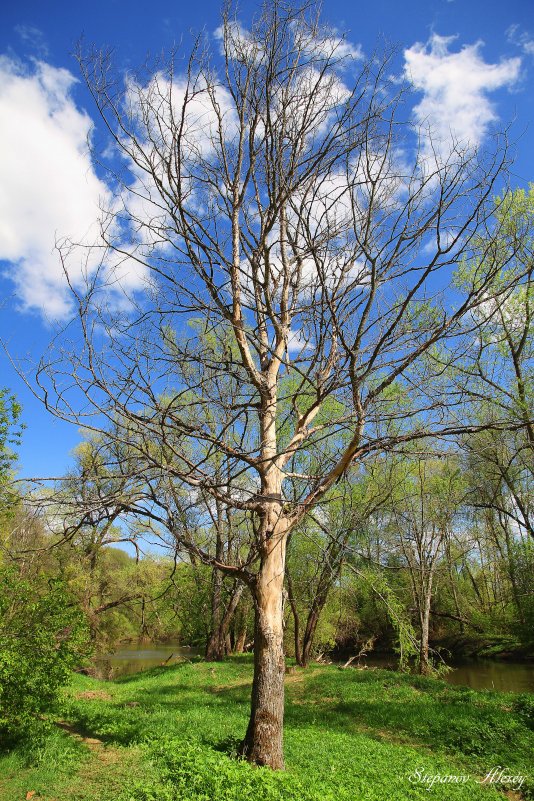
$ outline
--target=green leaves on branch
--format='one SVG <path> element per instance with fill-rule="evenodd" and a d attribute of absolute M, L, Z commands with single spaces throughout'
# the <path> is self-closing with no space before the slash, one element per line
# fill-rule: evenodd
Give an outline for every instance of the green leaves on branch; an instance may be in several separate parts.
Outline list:
<path fill-rule="evenodd" d="M 78 665 L 87 652 L 88 634 L 84 618 L 79 609 L 72 601 L 61 582 L 39 576 L 29 580 L 21 577 L 14 566 L 0 567 L 0 743 L 8 744 L 15 740 L 32 737 L 46 726 L 42 716 L 57 706 L 59 689 L 69 681 L 71 670 Z"/>
<path fill-rule="evenodd" d="M 349 564 L 350 569 L 361 579 L 367 583 L 375 594 L 379 598 L 385 609 L 389 620 L 396 634 L 396 639 L 394 647 L 399 659 L 399 670 L 408 671 L 410 667 L 409 663 L 411 658 L 415 657 L 418 653 L 419 645 L 416 634 L 405 606 L 390 586 L 384 573 L 372 568 L 358 569 Z"/>
<path fill-rule="evenodd" d="M 21 407 L 12 393 L 7 388 L 0 388 L 0 521 L 11 511 L 18 501 L 18 497 L 12 486 L 12 470 L 17 457 L 13 448 L 19 446 L 23 427 L 20 423 Z"/>

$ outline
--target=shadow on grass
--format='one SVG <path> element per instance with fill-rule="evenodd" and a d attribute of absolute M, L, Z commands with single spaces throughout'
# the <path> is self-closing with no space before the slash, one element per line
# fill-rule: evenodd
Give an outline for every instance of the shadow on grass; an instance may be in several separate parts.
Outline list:
<path fill-rule="evenodd" d="M 350 734 L 362 733 L 374 739 L 387 740 L 479 758 L 495 754 L 514 762 L 514 742 L 523 756 L 531 746 L 530 733 L 518 718 L 505 705 L 509 700 L 446 685 L 441 681 L 396 674 L 381 670 L 369 671 L 312 670 L 287 685 L 286 722 L 289 729 L 318 728 Z M 162 733 L 189 736 L 229 755 L 235 755 L 239 742 L 234 733 L 245 731 L 250 701 L 251 672 L 242 668 L 251 666 L 250 656 L 246 655 L 221 663 L 198 663 L 194 668 L 188 663 L 155 668 L 142 674 L 125 677 L 115 684 L 123 689 L 122 697 L 111 702 L 73 703 L 70 719 L 85 735 L 96 736 L 104 742 L 125 745 L 158 739 Z"/>
<path fill-rule="evenodd" d="M 351 733 L 362 732 L 376 739 L 398 742 L 463 756 L 482 761 L 494 758 L 505 759 L 511 764 L 517 763 L 532 753 L 534 741 L 521 720 L 507 705 L 509 699 L 449 686 L 439 681 L 407 676 L 389 676 L 383 670 L 371 676 L 364 674 L 339 678 L 335 675 L 316 675 L 289 696 L 286 712 L 286 724 L 298 728 L 311 725 Z"/>
<path fill-rule="evenodd" d="M 137 682 L 124 680 L 115 684 L 123 688 L 123 693 L 112 700 L 76 700 L 70 705 L 68 718 L 79 734 L 100 739 L 106 744 L 114 743 L 126 746 L 157 738 L 162 732 L 178 734 L 188 730 L 201 737 L 203 733 L 211 744 L 224 741 L 215 739 L 229 725 L 230 721 L 239 722 L 240 729 L 246 727 L 251 681 L 242 675 L 229 677 L 222 675 L 211 677 L 201 674 L 189 676 L 178 666 L 166 668 L 156 668 L 141 674 L 137 674 Z M 224 686 L 224 680 L 239 682 L 235 685 Z M 213 729 L 214 738 L 205 735 Z M 229 742 L 228 747 L 232 750 L 233 744 Z M 226 745 L 220 748 L 225 751 Z"/>
<path fill-rule="evenodd" d="M 231 735 L 221 740 L 213 741 L 203 737 L 202 743 L 208 746 L 214 750 L 233 758 L 238 758 L 239 752 L 243 737 L 238 737 L 234 735 Z"/>

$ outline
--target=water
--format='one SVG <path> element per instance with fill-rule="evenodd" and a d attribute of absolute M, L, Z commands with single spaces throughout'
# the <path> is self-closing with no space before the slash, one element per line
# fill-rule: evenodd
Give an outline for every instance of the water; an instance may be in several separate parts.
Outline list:
<path fill-rule="evenodd" d="M 534 663 L 523 663 L 507 661 L 485 660 L 473 660 L 454 666 L 453 670 L 443 677 L 449 684 L 466 686 L 475 689 L 492 689 L 508 692 L 534 692 Z M 134 643 L 123 645 L 116 651 L 96 657 L 95 662 L 106 676 L 115 677 L 127 675 L 161 665 L 165 663 L 170 665 L 202 654 L 199 650 L 181 646 L 175 642 L 162 644 L 148 643 L 144 644 Z M 361 660 L 360 664 L 375 667 L 394 669 L 396 665 L 394 657 L 374 655 Z"/>
<path fill-rule="evenodd" d="M 534 663 L 518 663 L 505 661 L 477 660 L 456 666 L 451 672 L 444 677 L 446 681 L 452 684 L 467 686 L 473 689 L 493 689 L 508 692 L 529 692 L 534 693 Z"/>
<path fill-rule="evenodd" d="M 176 643 L 170 642 L 165 644 L 153 643 L 131 643 L 121 645 L 119 649 L 109 653 L 97 655 L 94 660 L 96 665 L 106 677 L 115 677 L 128 675 L 159 666 L 163 664 L 171 665 L 191 659 L 200 653 L 197 649 L 181 646 Z"/>
<path fill-rule="evenodd" d="M 534 662 L 523 662 L 503 661 L 484 659 L 476 660 L 472 659 L 452 665 L 453 669 L 442 677 L 445 682 L 455 685 L 465 686 L 477 690 L 496 690 L 506 692 L 534 692 Z M 374 655 L 361 660 L 359 664 L 395 670 L 396 665 L 394 657 Z"/>

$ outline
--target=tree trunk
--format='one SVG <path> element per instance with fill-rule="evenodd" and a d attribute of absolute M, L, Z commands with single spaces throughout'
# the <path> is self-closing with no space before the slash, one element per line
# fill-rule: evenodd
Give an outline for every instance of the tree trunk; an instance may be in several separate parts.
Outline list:
<path fill-rule="evenodd" d="M 420 675 L 427 675 L 431 673 L 431 668 L 429 658 L 429 629 L 430 617 L 431 595 L 431 577 L 425 591 L 423 602 L 423 607 L 420 616 L 420 627 L 421 625 L 420 638 L 419 671 Z"/>
<path fill-rule="evenodd" d="M 309 611 L 302 643 L 301 652 L 301 666 L 306 667 L 309 665 L 316 632 L 320 617 L 327 601 L 331 584 L 336 579 L 340 571 L 338 568 L 335 574 L 331 574 L 331 580 L 326 582 L 322 581 L 323 585 L 317 593 L 315 598 Z"/>
<path fill-rule="evenodd" d="M 499 515 L 500 523 L 505 535 L 506 549 L 506 562 L 514 601 L 518 615 L 519 621 L 521 625 L 525 625 L 525 617 L 523 611 L 523 607 L 521 599 L 521 595 L 518 589 L 513 550 L 511 543 L 511 539 L 509 529 L 507 522 L 502 519 L 500 513 Z"/>
<path fill-rule="evenodd" d="M 247 592 L 242 599 L 239 609 L 239 614 L 234 617 L 234 653 L 244 653 L 247 643 L 247 634 L 249 617 L 251 609 L 251 603 L 252 599 L 251 595 Z"/>
<path fill-rule="evenodd" d="M 141 611 L 141 619 L 140 640 L 148 640 L 150 636 L 149 628 L 147 623 L 146 616 L 146 600 L 144 594 L 142 598 Z"/>
<path fill-rule="evenodd" d="M 295 599 L 292 581 L 290 573 L 286 572 L 286 577 L 288 589 L 288 597 L 293 617 L 294 625 L 294 641 L 295 659 L 298 666 L 303 666 L 300 644 L 300 619 Z"/>
<path fill-rule="evenodd" d="M 449 579 L 454 602 L 455 605 L 456 615 L 460 625 L 460 633 L 463 635 L 465 631 L 465 622 L 461 611 L 456 584 L 456 577 L 453 571 L 453 564 L 450 546 L 450 541 L 447 541 L 446 552 L 447 563 Z"/>
<path fill-rule="evenodd" d="M 427 675 L 430 673 L 429 654 L 428 629 L 428 624 L 422 626 L 419 659 L 419 673 L 422 675 Z"/>
<path fill-rule="evenodd" d="M 260 431 L 261 435 L 261 492 L 262 504 L 258 514 L 258 538 L 260 545 L 260 564 L 254 581 L 251 585 L 255 615 L 254 650 L 254 673 L 251 698 L 251 710 L 248 728 L 240 749 L 241 754 L 249 761 L 259 765 L 279 769 L 284 768 L 283 749 L 284 688 L 285 670 L 283 612 L 285 569 L 287 542 L 291 526 L 290 521 L 283 516 L 282 486 L 283 474 L 277 462 L 277 390 L 276 377 L 281 363 L 278 357 L 272 360 L 265 385 L 261 389 Z M 285 339 L 281 338 L 276 346 L 281 353 Z"/>
<path fill-rule="evenodd" d="M 208 640 L 206 651 L 206 661 L 221 661 L 231 650 L 231 643 L 229 639 L 229 629 L 240 599 L 243 592 L 244 586 L 240 581 L 235 584 L 224 614 L 221 619 L 220 613 L 221 609 L 219 607 L 219 622 L 216 630 L 212 632 Z M 219 603 L 221 607 L 221 601 Z"/>
<path fill-rule="evenodd" d="M 276 769 L 283 769 L 283 730 L 285 661 L 283 647 L 283 598 L 285 547 L 284 535 L 278 536 L 273 533 L 267 552 L 263 556 L 253 591 L 255 614 L 254 660 L 254 675 L 251 700 L 251 714 L 246 734 L 239 751 L 251 762 Z"/>
<path fill-rule="evenodd" d="M 245 648 L 247 631 L 245 623 L 243 625 L 236 637 L 235 645 L 234 648 L 234 652 L 237 654 L 243 653 Z"/>
<path fill-rule="evenodd" d="M 304 667 L 308 666 L 310 661 L 312 648 L 317 627 L 319 620 L 320 610 L 312 609 L 309 614 L 301 648 L 301 660 L 300 664 Z M 321 609 L 325 605 L 321 604 Z"/>
<path fill-rule="evenodd" d="M 206 650 L 205 657 L 207 661 L 221 661 L 225 655 L 225 636 L 221 631 L 222 609 L 222 591 L 224 578 L 220 570 L 213 566 L 212 571 L 211 619 L 210 632 L 206 646 Z M 222 560 L 224 551 L 222 531 L 223 533 L 223 515 L 221 503 L 216 501 L 216 557 L 218 561 Z"/>
<path fill-rule="evenodd" d="M 221 635 L 220 629 L 215 630 L 210 633 L 206 647 L 205 657 L 206 661 L 222 661 L 226 653 L 225 635 Z"/>

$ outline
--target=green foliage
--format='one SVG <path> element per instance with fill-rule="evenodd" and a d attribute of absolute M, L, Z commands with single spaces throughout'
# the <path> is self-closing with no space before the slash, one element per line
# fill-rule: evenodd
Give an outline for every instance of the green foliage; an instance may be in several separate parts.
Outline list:
<path fill-rule="evenodd" d="M 393 645 L 399 659 L 399 670 L 404 671 L 409 670 L 410 659 L 418 653 L 417 638 L 404 604 L 400 600 L 388 581 L 386 575 L 375 569 L 359 570 L 357 575 L 367 583 L 383 605 L 389 620 L 395 632 L 396 638 Z"/>
<path fill-rule="evenodd" d="M 0 524 L 6 520 L 11 514 L 18 501 L 18 495 L 12 488 L 12 469 L 16 460 L 16 452 L 12 449 L 20 443 L 22 428 L 20 424 L 21 407 L 14 395 L 4 388 L 0 388 Z"/>
<path fill-rule="evenodd" d="M 377 670 L 341 670 L 335 666 L 312 666 L 287 679 L 285 754 L 287 770 L 277 773 L 235 759 L 235 746 L 246 727 L 252 672 L 251 657 L 238 657 L 221 664 L 196 663 L 158 669 L 106 683 L 75 675 L 64 712 L 77 730 L 103 742 L 99 753 L 78 749 L 79 771 L 67 779 L 51 775 L 42 762 L 33 769 L 19 765 L 19 775 L 2 785 L 2 777 L 16 772 L 14 762 L 0 761 L 0 798 L 19 798 L 14 788 L 41 790 L 44 797 L 72 801 L 238 801 L 364 801 L 446 799 L 450 801 L 499 801 L 501 788 L 482 787 L 475 780 L 497 765 L 506 765 L 513 773 L 529 776 L 534 736 L 527 719 L 533 696 L 474 691 L 430 679 Z M 439 786 L 430 791 L 408 779 L 418 768 L 431 775 L 465 773 L 474 778 L 466 785 Z M 532 785 L 521 787 L 522 798 L 532 798 Z M 57 757 L 62 755 L 55 733 Z"/>
<path fill-rule="evenodd" d="M 72 668 L 78 664 L 86 652 L 87 634 L 84 618 L 59 581 L 48 582 L 37 577 L 31 581 L 21 578 L 15 568 L 5 565 L 0 571 L 0 738 L 7 742 L 35 735 L 43 725 L 41 715 L 53 709 L 57 702 L 59 689 L 68 682 Z"/>
<path fill-rule="evenodd" d="M 21 428 L 19 424 L 20 415 L 22 410 L 14 395 L 4 388 L 0 388 L 0 475 L 11 469 L 15 456 L 12 447 L 19 444 L 21 433 Z"/>
<path fill-rule="evenodd" d="M 534 694 L 523 693 L 517 697 L 514 703 L 514 709 L 521 717 L 529 728 L 534 730 Z"/>
<path fill-rule="evenodd" d="M 463 262 L 456 271 L 455 284 L 466 289 L 487 286 L 488 276 L 493 276 L 492 284 L 488 289 L 500 289 L 508 285 L 515 275 L 521 275 L 531 258 L 533 239 L 532 221 L 534 212 L 534 184 L 530 184 L 528 192 L 523 189 L 510 190 L 501 197 L 496 197 L 494 203 L 494 228 L 492 234 L 477 238 L 473 243 L 479 255 L 471 260 Z"/>
<path fill-rule="evenodd" d="M 268 768 L 256 768 L 241 760 L 229 758 L 226 754 L 214 750 L 199 743 L 192 743 L 176 737 L 159 743 L 151 754 L 166 784 L 154 793 L 153 788 L 140 783 L 129 790 L 120 801 L 201 801 L 285 801 L 314 801 L 318 797 L 313 787 L 291 775 L 272 771 Z"/>

